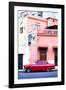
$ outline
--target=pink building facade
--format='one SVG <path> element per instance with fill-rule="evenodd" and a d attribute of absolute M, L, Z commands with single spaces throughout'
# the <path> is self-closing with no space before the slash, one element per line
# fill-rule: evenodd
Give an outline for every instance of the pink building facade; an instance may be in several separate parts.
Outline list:
<path fill-rule="evenodd" d="M 46 60 L 50 63 L 52 63 L 56 65 L 57 67 L 58 63 L 57 57 L 58 59 L 57 55 L 58 47 L 58 34 L 57 36 L 58 33 L 57 28 L 58 24 L 58 20 L 54 18 L 49 17 L 44 19 L 45 18 L 38 17 L 34 17 L 28 16 L 27 19 L 28 31 L 29 33 L 32 32 L 34 36 L 33 37 L 32 42 L 30 39 L 28 43 L 29 43 L 30 58 L 29 60 L 31 64 L 32 63 L 37 60 Z"/>

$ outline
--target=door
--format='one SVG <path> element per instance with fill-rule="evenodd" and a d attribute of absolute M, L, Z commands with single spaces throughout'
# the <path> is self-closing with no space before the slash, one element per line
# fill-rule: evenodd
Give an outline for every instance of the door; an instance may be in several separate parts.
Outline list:
<path fill-rule="evenodd" d="M 47 48 L 41 48 L 39 49 L 40 53 L 40 60 L 47 60 Z"/>
<path fill-rule="evenodd" d="M 59 65 L 58 64 L 58 52 L 57 48 L 54 48 L 54 54 L 55 62 L 55 66 Z"/>
<path fill-rule="evenodd" d="M 18 54 L 18 70 L 23 69 L 23 54 Z"/>

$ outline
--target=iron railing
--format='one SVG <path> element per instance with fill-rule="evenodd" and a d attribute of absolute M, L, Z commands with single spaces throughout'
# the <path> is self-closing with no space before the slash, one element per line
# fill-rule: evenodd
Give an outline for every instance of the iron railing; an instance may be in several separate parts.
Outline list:
<path fill-rule="evenodd" d="M 46 29 L 44 30 L 37 30 L 37 33 L 42 34 L 40 33 L 45 34 L 50 34 L 51 35 L 52 34 L 57 35 L 58 34 L 58 30 L 56 29 Z"/>

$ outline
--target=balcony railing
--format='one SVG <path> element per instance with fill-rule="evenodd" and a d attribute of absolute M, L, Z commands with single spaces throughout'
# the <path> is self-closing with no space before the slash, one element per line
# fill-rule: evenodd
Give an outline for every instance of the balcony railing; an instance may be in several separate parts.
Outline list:
<path fill-rule="evenodd" d="M 57 35 L 58 34 L 58 30 L 56 29 L 47 29 L 43 30 L 37 30 L 38 35 L 39 34 L 43 34 L 52 35 Z"/>

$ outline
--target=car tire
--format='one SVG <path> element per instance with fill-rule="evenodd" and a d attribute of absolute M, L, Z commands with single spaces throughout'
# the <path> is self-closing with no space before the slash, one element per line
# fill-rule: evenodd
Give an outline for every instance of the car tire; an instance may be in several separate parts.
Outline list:
<path fill-rule="evenodd" d="M 43 70 L 43 72 L 46 72 L 46 70 Z"/>
<path fill-rule="evenodd" d="M 48 69 L 47 68 L 47 72 L 50 72 L 52 70 Z"/>
<path fill-rule="evenodd" d="M 30 71 L 31 73 L 31 69 L 30 69 L 25 70 L 29 73 Z"/>

